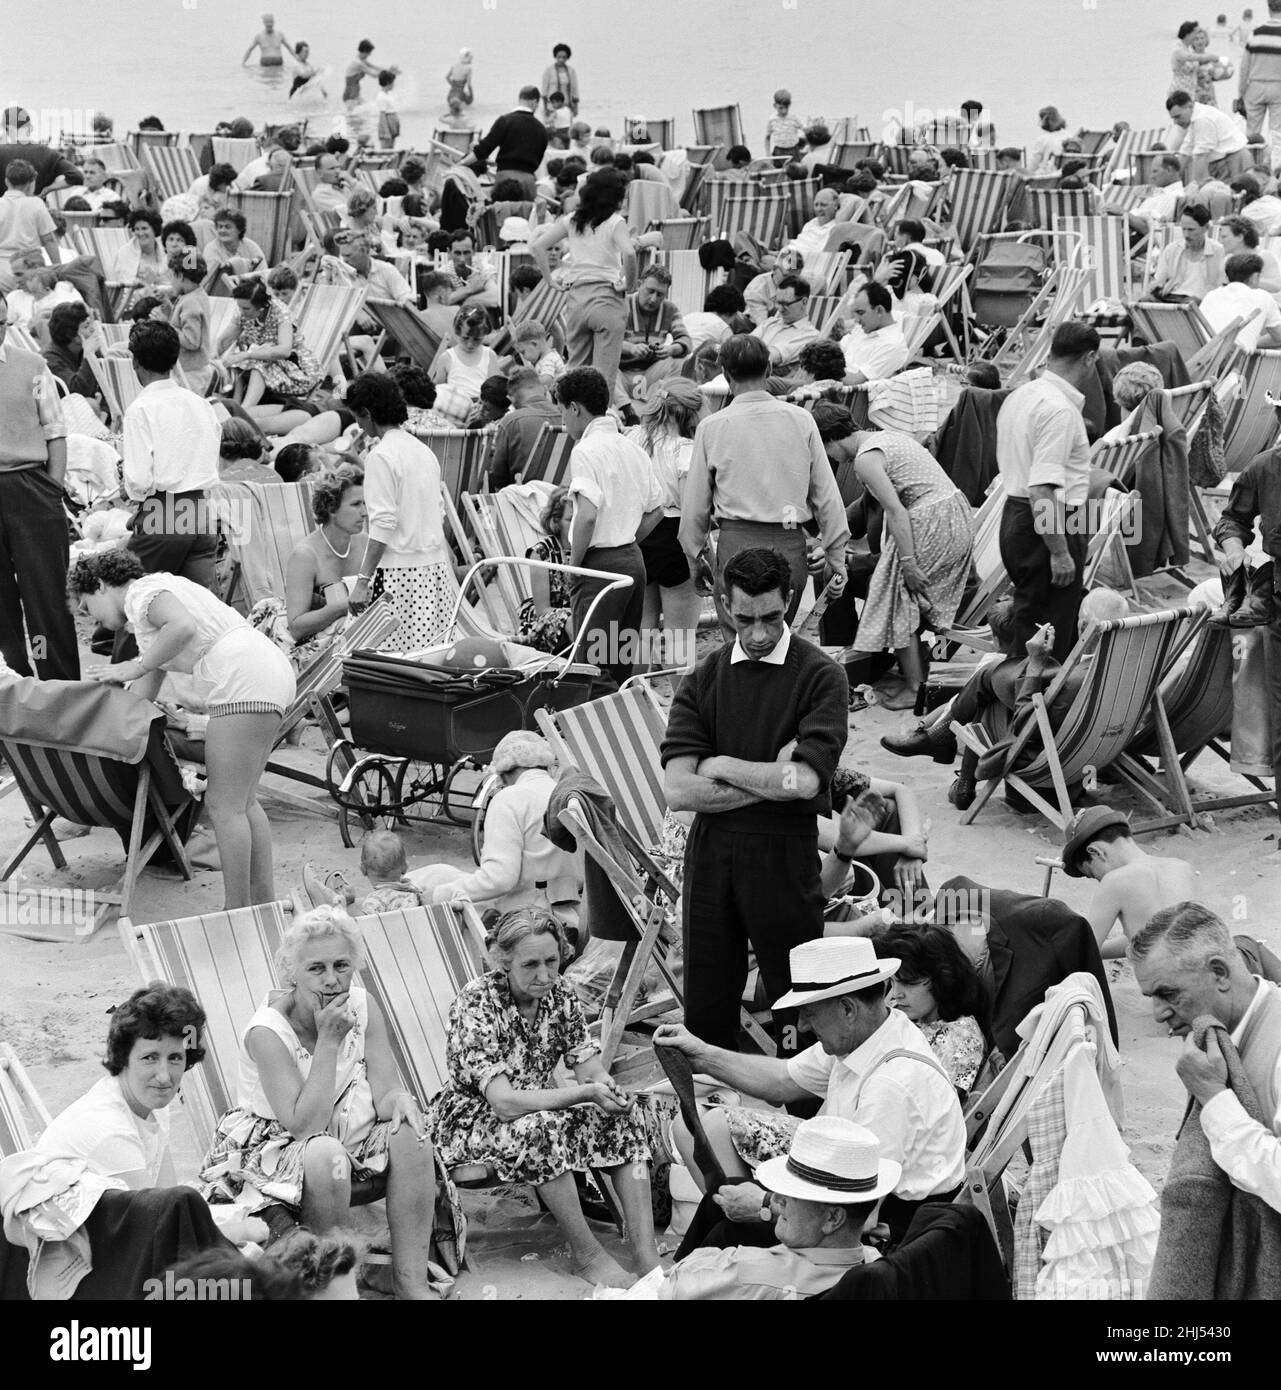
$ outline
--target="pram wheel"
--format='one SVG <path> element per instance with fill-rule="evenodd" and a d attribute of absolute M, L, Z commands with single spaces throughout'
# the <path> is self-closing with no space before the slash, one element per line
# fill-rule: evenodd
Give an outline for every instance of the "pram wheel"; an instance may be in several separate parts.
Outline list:
<path fill-rule="evenodd" d="M 350 740 L 339 739 L 331 747 L 326 766 L 326 780 L 330 794 L 339 808 L 339 830 L 346 848 L 355 848 L 360 837 L 377 827 L 390 828 L 400 819 L 401 805 L 399 792 L 405 760 L 377 755 L 358 756 Z"/>
<path fill-rule="evenodd" d="M 472 800 L 471 842 L 474 862 L 479 866 L 482 858 L 485 817 L 493 797 L 502 785 L 499 775 L 488 772 Z"/>

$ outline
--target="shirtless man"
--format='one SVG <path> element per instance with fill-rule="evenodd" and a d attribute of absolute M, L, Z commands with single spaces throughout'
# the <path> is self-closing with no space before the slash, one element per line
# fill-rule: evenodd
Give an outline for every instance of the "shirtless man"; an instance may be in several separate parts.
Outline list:
<path fill-rule="evenodd" d="M 242 66 L 247 65 L 255 49 L 259 50 L 259 65 L 265 67 L 282 67 L 284 61 L 283 50 L 289 46 L 287 40 L 281 31 L 276 30 L 274 15 L 265 12 L 262 16 L 263 29 L 253 40 L 242 61 Z"/>
<path fill-rule="evenodd" d="M 1064 871 L 1071 877 L 1093 877 L 1101 885 L 1088 915 L 1103 959 L 1124 958 L 1129 942 L 1158 910 L 1198 897 L 1199 874 L 1188 862 L 1175 858 L 1154 858 L 1142 850 L 1131 835 L 1127 814 L 1097 805 L 1077 815 L 1063 850 Z M 1118 918 L 1125 938 L 1104 944 Z"/>

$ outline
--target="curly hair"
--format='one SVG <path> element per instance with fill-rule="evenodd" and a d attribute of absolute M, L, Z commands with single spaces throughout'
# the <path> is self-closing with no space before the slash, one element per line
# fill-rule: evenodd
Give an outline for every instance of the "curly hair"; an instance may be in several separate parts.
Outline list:
<path fill-rule="evenodd" d="M 364 474 L 362 469 L 349 464 L 342 464 L 315 477 L 312 483 L 312 511 L 317 524 L 323 526 L 336 514 L 348 492 L 364 485 Z"/>
<path fill-rule="evenodd" d="M 496 923 L 488 943 L 490 957 L 496 967 L 505 971 L 510 968 L 517 948 L 521 942 L 533 936 L 550 935 L 556 940 L 563 965 L 569 948 L 559 920 L 550 913 L 535 907 L 521 907 L 505 913 Z"/>
<path fill-rule="evenodd" d="M 269 447 L 261 434 L 247 421 L 232 417 L 222 423 L 219 450 L 220 457 L 228 462 L 243 458 L 261 462 Z"/>
<path fill-rule="evenodd" d="M 225 207 L 218 210 L 212 219 L 215 227 L 220 223 L 228 223 L 235 226 L 238 237 L 242 238 L 246 235 L 247 221 L 243 214 L 236 209 Z"/>
<path fill-rule="evenodd" d="M 189 222 L 179 219 L 174 219 L 164 224 L 160 234 L 162 242 L 167 240 L 172 235 L 179 236 L 187 246 L 195 248 L 198 244 L 195 232 Z"/>
<path fill-rule="evenodd" d="M 846 365 L 843 351 L 837 343 L 819 340 L 807 344 L 801 351 L 798 357 L 798 362 L 801 368 L 806 371 L 817 381 L 843 381 L 846 371 Z"/>
<path fill-rule="evenodd" d="M 570 502 L 571 495 L 567 487 L 557 487 L 553 491 L 540 514 L 540 523 L 544 532 L 548 535 L 552 534 L 554 528 L 560 524 L 567 506 Z"/>
<path fill-rule="evenodd" d="M 122 547 L 79 558 L 68 568 L 66 588 L 69 604 L 74 609 L 83 596 L 97 592 L 102 588 L 122 586 L 143 577 L 146 572 L 135 554 Z"/>
<path fill-rule="evenodd" d="M 318 1235 L 304 1228 L 296 1228 L 270 1247 L 270 1257 L 276 1264 L 298 1277 L 304 1291 L 304 1298 L 309 1299 L 324 1291 L 333 1281 L 360 1267 L 367 1247 L 364 1240 L 354 1232 L 332 1231 L 324 1235 Z"/>
<path fill-rule="evenodd" d="M 453 330 L 461 338 L 468 329 L 479 330 L 482 336 L 489 330 L 489 318 L 486 310 L 478 305 L 463 305 L 456 314 L 453 323 Z"/>
<path fill-rule="evenodd" d="M 426 371 L 407 362 L 397 364 L 389 369 L 388 374 L 399 387 L 407 405 L 412 408 L 430 409 L 434 406 L 436 397 L 436 388 Z"/>
<path fill-rule="evenodd" d="M 873 941 L 877 956 L 900 959 L 901 964 L 896 978 L 903 984 L 927 982 L 935 999 L 940 1019 L 949 1022 L 970 1015 L 978 1022 L 988 1048 L 992 1046 L 992 1000 L 989 988 L 976 967 L 949 929 L 933 925 L 918 926 L 895 926 L 874 934 Z"/>
<path fill-rule="evenodd" d="M 204 1059 L 206 1050 L 202 1044 L 206 1021 L 206 1014 L 190 990 L 157 981 L 132 993 L 128 1000 L 112 1011 L 102 1065 L 114 1077 L 126 1069 L 134 1043 L 139 1039 L 154 1040 L 171 1037 L 183 1040 L 186 1051 L 186 1071 Z"/>
<path fill-rule="evenodd" d="M 341 936 L 347 944 L 356 970 L 364 964 L 365 953 L 362 932 L 355 920 L 343 909 L 322 904 L 308 912 L 295 916 L 283 934 L 275 959 L 282 981 L 292 983 L 299 953 L 311 940 L 333 935 Z"/>
<path fill-rule="evenodd" d="M 348 389 L 345 400 L 346 409 L 359 414 L 367 414 L 377 426 L 394 426 L 404 424 L 408 418 L 408 408 L 400 386 L 390 374 L 384 372 L 372 373 L 367 372 L 355 379 Z"/>

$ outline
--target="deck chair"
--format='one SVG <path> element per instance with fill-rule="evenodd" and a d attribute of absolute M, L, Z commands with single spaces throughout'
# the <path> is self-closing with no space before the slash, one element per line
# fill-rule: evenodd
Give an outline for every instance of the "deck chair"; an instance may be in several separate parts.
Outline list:
<path fill-rule="evenodd" d="M 92 154 L 101 160 L 105 167 L 108 177 L 120 183 L 128 198 L 136 198 L 141 194 L 146 178 L 142 163 L 131 144 L 119 142 L 110 142 L 93 145 Z"/>
<path fill-rule="evenodd" d="M 807 179 L 789 180 L 785 185 L 788 197 L 787 233 L 792 236 L 798 235 L 805 224 L 814 214 L 814 200 L 822 185 L 821 181 L 816 175 Z"/>
<path fill-rule="evenodd" d="M 419 432 L 415 437 L 432 450 L 440 465 L 442 485 L 455 505 L 463 492 L 475 492 L 479 490 L 492 441 L 492 431 L 450 429 Z"/>
<path fill-rule="evenodd" d="M 416 367 L 429 372 L 441 345 L 440 337 L 417 310 L 407 305 L 398 305 L 385 300 L 367 299 L 365 307 L 387 337 L 392 339 L 403 353 L 408 356 Z"/>
<path fill-rule="evenodd" d="M 1133 157 L 1136 153 L 1149 150 L 1163 139 L 1166 129 L 1159 128 L 1131 129 L 1120 132 L 1111 148 L 1105 170 L 1105 179 L 1109 182 L 1129 182 L 1140 183 L 1145 181 L 1134 176 Z"/>
<path fill-rule="evenodd" d="M 303 287 L 291 310 L 294 320 L 306 343 L 324 370 L 336 375 L 340 348 L 345 345 L 366 297 L 366 288 L 357 286 L 324 285 L 313 282 Z"/>
<path fill-rule="evenodd" d="M 789 208 L 789 198 L 784 188 L 754 187 L 734 180 L 714 180 L 707 182 L 710 193 L 710 225 L 714 236 L 731 240 L 738 233 L 746 233 L 768 249 L 774 249 L 781 240 Z"/>
<path fill-rule="evenodd" d="M 258 141 L 253 138 L 238 139 L 228 137 L 212 136 L 211 143 L 213 162 L 229 164 L 239 172 L 259 155 Z"/>
<path fill-rule="evenodd" d="M 1102 213 L 1122 216 L 1133 211 L 1155 191 L 1152 186 L 1137 184 L 1111 184 L 1101 190 L 1100 210 Z"/>
<path fill-rule="evenodd" d="M 934 653 L 937 659 L 946 660 L 955 644 L 960 644 L 983 651 L 996 651 L 996 646 L 987 625 L 992 606 L 1009 591 L 1011 582 L 1001 559 L 999 542 L 1000 522 L 1006 499 L 1004 485 L 998 475 L 974 516 L 972 558 L 977 580 L 976 588 L 958 611 L 952 627 L 939 634 Z"/>
<path fill-rule="evenodd" d="M 1006 376 L 1006 386 L 1016 386 L 1034 375 L 1047 360 L 1054 333 L 1060 324 L 1082 311 L 1094 295 L 1096 270 L 1078 266 L 1059 266 L 1001 348 L 992 359 L 999 367 L 1013 358 L 1014 364 Z M 1037 318 L 1045 315 L 1037 328 Z"/>
<path fill-rule="evenodd" d="M 291 222 L 295 198 L 292 188 L 276 192 L 233 189 L 229 191 L 229 205 L 242 213 L 246 220 L 248 236 L 262 248 L 269 264 L 274 266 L 284 260 L 289 251 Z"/>
<path fill-rule="evenodd" d="M 91 371 L 106 402 L 115 429 L 122 430 L 125 412 L 142 390 L 142 385 L 137 376 L 131 357 L 90 351 L 86 355 Z"/>
<path fill-rule="evenodd" d="M 1062 832 L 1076 815 L 1069 788 L 1113 764 L 1141 796 L 1164 815 L 1170 808 L 1150 787 L 1130 778 L 1118 761 L 1145 715 L 1152 719 L 1165 748 L 1169 747 L 1169 728 L 1159 684 L 1169 665 L 1169 654 L 1200 610 L 1173 609 L 1090 625 L 1045 694 L 1033 697 L 1034 716 L 1015 732 L 1001 772 L 986 781 L 974 805 L 962 817 L 970 825 L 1002 782 L 1026 798 Z M 1051 727 L 1046 710 L 1086 656 L 1092 658 L 1093 666 L 1057 730 Z M 959 741 L 981 756 L 991 745 L 982 728 L 952 723 Z M 1194 814 L 1175 784 L 1167 793 L 1177 807 L 1175 822 L 1193 823 Z M 1019 757 L 1038 733 L 1042 745 L 1025 767 L 1017 766 Z M 1049 801 L 1041 789 L 1048 789 L 1056 802 Z"/>
<path fill-rule="evenodd" d="M 52 1117 L 10 1043 L 0 1041 L 0 1159 L 31 1149 L 38 1136 L 36 1130 L 42 1131 L 52 1122 Z"/>
<path fill-rule="evenodd" d="M 1231 473 L 1239 472 L 1259 453 L 1271 447 L 1275 442 L 1278 431 L 1276 410 L 1267 403 L 1267 394 L 1281 395 L 1281 349 L 1263 349 L 1243 356 L 1241 370 L 1242 381 L 1241 394 L 1229 417 L 1225 434 L 1225 471 Z"/>
<path fill-rule="evenodd" d="M 669 291 L 669 296 L 683 314 L 701 312 L 708 291 L 715 285 L 724 282 L 724 270 L 708 271 L 700 263 L 698 251 L 686 251 L 659 251 L 655 253 L 655 263 L 664 265 L 672 274 L 672 284 Z"/>
<path fill-rule="evenodd" d="M 695 108 L 692 112 L 695 141 L 698 145 L 719 145 L 725 149 L 746 143 L 744 135 L 740 107 L 736 104 L 710 108 Z"/>
<path fill-rule="evenodd" d="M 498 521 L 495 494 L 463 492 L 458 504 L 459 516 L 466 521 L 479 544 L 481 555 L 486 559 L 524 556 L 526 550 L 510 548 Z M 522 572 L 516 567 L 502 566 L 494 568 L 492 588 L 497 591 L 494 596 L 504 609 L 499 626 L 503 630 L 518 631 L 523 604 L 531 596 L 530 587 Z"/>
<path fill-rule="evenodd" d="M 932 291 L 937 301 L 937 310 L 941 318 L 940 326 L 955 360 L 959 363 L 967 360 L 967 350 L 958 339 L 949 317 L 954 314 L 961 329 L 961 337 L 968 342 L 968 324 L 970 313 L 968 306 L 968 282 L 973 273 L 973 264 L 945 264 L 936 271 Z"/>
<path fill-rule="evenodd" d="M 804 265 L 803 277 L 809 284 L 812 296 L 840 295 L 845 287 L 845 279 L 851 256 L 849 249 L 832 252 L 819 252 L 808 257 Z"/>
<path fill-rule="evenodd" d="M 1167 389 L 1166 394 L 1186 433 L 1189 443 L 1194 440 L 1204 421 L 1215 386 L 1214 380 L 1206 379 L 1181 387 Z M 1189 483 L 1189 506 L 1194 542 L 1200 546 L 1204 560 L 1209 564 L 1217 564 L 1210 523 L 1201 491 L 1196 485 Z"/>
<path fill-rule="evenodd" d="M 472 128 L 460 131 L 442 127 L 437 127 L 432 130 L 431 138 L 433 142 L 447 147 L 464 157 L 469 154 L 480 133 L 478 128 Z"/>
<path fill-rule="evenodd" d="M 200 176 L 200 167 L 195 154 L 188 146 L 162 145 L 148 143 L 140 152 L 144 166 L 152 177 L 163 200 L 186 193 Z"/>
<path fill-rule="evenodd" d="M 697 217 L 666 218 L 652 223 L 650 229 L 659 231 L 662 238 L 661 250 L 696 250 L 701 243 L 707 239 L 708 223 L 707 218 Z"/>
<path fill-rule="evenodd" d="M 528 457 L 520 472 L 522 482 L 544 481 L 554 486 L 563 486 L 569 474 L 569 459 L 575 441 L 560 427 L 548 422 L 542 426 Z"/>
<path fill-rule="evenodd" d="M 719 159 L 723 146 L 712 146 L 699 150 L 694 147 L 687 147 L 686 152 L 688 159 L 688 174 L 685 186 L 678 200 L 679 208 L 691 215 L 699 215 L 707 205 L 706 182 L 714 170 L 715 161 Z M 703 156 L 696 159 L 696 154 Z"/>
<path fill-rule="evenodd" d="M 1214 335 L 1201 313 L 1197 305 L 1189 303 L 1165 303 L 1157 301 L 1139 301 L 1129 305 L 1129 312 L 1134 328 L 1150 342 L 1169 342 L 1175 345 L 1185 360 L 1202 350 Z"/>
<path fill-rule="evenodd" d="M 629 139 L 638 139 L 642 137 L 651 144 L 656 144 L 661 152 L 676 149 L 676 117 L 661 117 L 627 116 L 624 122 L 624 129 Z"/>
<path fill-rule="evenodd" d="M 1030 219 L 1034 228 L 1053 229 L 1058 218 L 1086 218 L 1094 215 L 1094 195 L 1087 189 L 1041 189 L 1029 187 L 1027 191 Z"/>
<path fill-rule="evenodd" d="M 8 881 L 39 842 L 44 844 L 56 869 L 67 871 L 67 862 L 50 826 L 57 817 L 118 832 L 127 849 L 120 885 L 108 892 L 94 891 L 92 919 L 69 922 L 41 939 L 70 941 L 90 937 L 100 923 L 99 906 L 112 905 L 127 914 L 138 875 L 163 843 L 186 879 L 193 876 L 184 846 L 201 802 L 186 790 L 166 737 L 164 716 L 156 706 L 122 690 L 78 682 L 43 682 L 19 677 L 0 690 L 0 749 L 34 820 L 34 827 L 0 869 L 0 881 Z"/>
<path fill-rule="evenodd" d="M 1126 546 L 1127 538 L 1135 534 L 1140 497 L 1137 492 L 1124 492 L 1109 488 L 1099 503 L 1099 515 L 1093 519 L 1096 528 L 1089 538 L 1082 582 L 1087 589 L 1104 584 L 1126 594 L 1137 604 L 1140 600 Z M 1102 567 L 1108 560 L 1117 568 L 1105 573 Z"/>
<path fill-rule="evenodd" d="M 1148 719 L 1141 722 L 1129 747 L 1119 761 L 1132 777 L 1156 776 L 1154 760 L 1161 759 L 1165 776 L 1182 780 L 1197 758 L 1208 749 L 1225 762 L 1231 763 L 1231 750 L 1223 741 L 1230 735 L 1233 715 L 1232 670 L 1233 629 L 1201 622 L 1190 641 L 1186 662 L 1178 669 L 1172 669 L 1162 680 L 1161 692 L 1169 724 L 1170 741 L 1177 758 L 1166 764 L 1157 727 Z M 1258 777 L 1241 774 L 1256 790 L 1243 794 L 1192 798 L 1184 780 L 1185 794 L 1198 813 L 1275 802 L 1277 793 Z"/>
<path fill-rule="evenodd" d="M 876 157 L 876 152 L 879 148 L 879 142 L 871 140 L 853 139 L 838 142 L 834 139 L 823 162 L 831 166 L 853 171 L 861 160 L 868 160 Z"/>
<path fill-rule="evenodd" d="M 1123 439 L 1107 442 L 1099 441 L 1091 451 L 1090 460 L 1091 468 L 1103 471 L 1125 486 L 1133 486 L 1140 462 L 1159 448 L 1162 431 L 1158 428 L 1151 430 L 1132 434 Z"/>
<path fill-rule="evenodd" d="M 948 190 L 952 204 L 952 226 L 962 254 L 968 258 L 978 250 L 981 237 L 1000 230 L 1005 220 L 1005 208 L 1014 189 L 1014 174 L 1001 172 L 991 173 L 983 169 L 955 169 L 948 183 Z"/>
<path fill-rule="evenodd" d="M 284 596 L 285 574 L 289 555 L 316 526 L 311 508 L 312 483 L 305 479 L 292 483 L 268 484 L 248 482 L 218 483 L 210 487 L 208 496 L 228 541 L 234 565 L 223 601 L 234 605 L 239 597 L 247 609 L 264 598 Z"/>
<path fill-rule="evenodd" d="M 111 278 L 119 256 L 129 239 L 127 227 L 69 226 L 70 239 L 77 254 L 96 258 L 106 285 L 106 307 L 112 319 L 117 317 L 127 294 L 126 286 Z"/>
<path fill-rule="evenodd" d="M 644 881 L 647 901 L 659 893 L 674 905 L 679 899 L 678 891 L 652 858 L 652 849 L 660 840 L 666 805 L 659 751 L 667 720 L 649 689 L 641 683 L 570 709 L 537 711 L 536 720 L 562 766 L 574 765 L 604 787 L 614 802 L 620 834 Z M 758 1024 L 744 1009 L 743 1025 L 765 1055 L 775 1055 L 775 1046 Z M 628 891 L 624 883 L 611 874 L 621 893 Z M 571 826 L 570 831 L 579 839 L 580 830 Z"/>
<path fill-rule="evenodd" d="M 1079 238 L 1078 264 L 1096 271 L 1095 291 L 1098 297 L 1125 303 L 1131 298 L 1130 259 L 1127 222 L 1123 216 L 1056 214 L 1051 226 L 1056 235 Z"/>

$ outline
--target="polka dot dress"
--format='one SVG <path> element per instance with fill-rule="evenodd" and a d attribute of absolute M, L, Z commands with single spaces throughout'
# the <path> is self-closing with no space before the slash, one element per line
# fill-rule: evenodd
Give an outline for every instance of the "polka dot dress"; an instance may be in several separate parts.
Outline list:
<path fill-rule="evenodd" d="M 400 624 L 388 638 L 384 650 L 406 653 L 441 644 L 448 635 L 456 593 L 452 572 L 447 564 L 440 563 L 421 567 L 380 569 L 376 575 L 371 594 L 387 593 Z"/>

